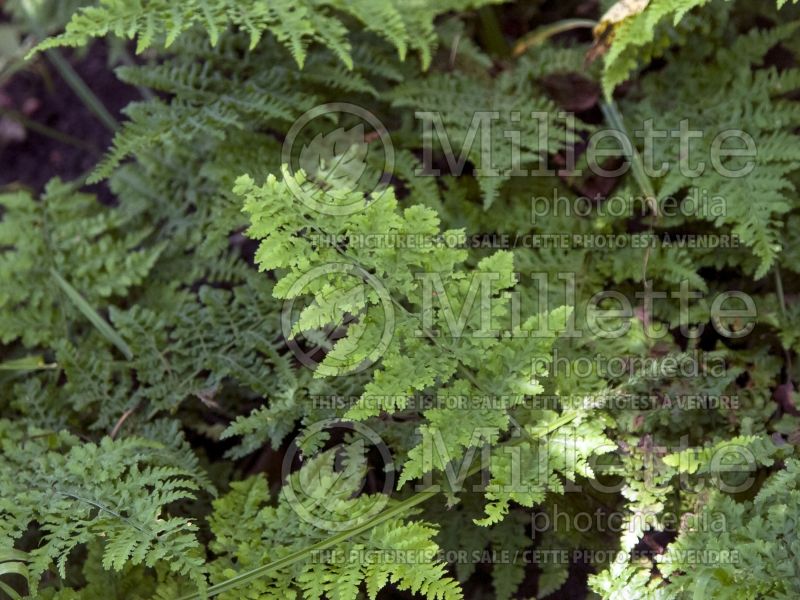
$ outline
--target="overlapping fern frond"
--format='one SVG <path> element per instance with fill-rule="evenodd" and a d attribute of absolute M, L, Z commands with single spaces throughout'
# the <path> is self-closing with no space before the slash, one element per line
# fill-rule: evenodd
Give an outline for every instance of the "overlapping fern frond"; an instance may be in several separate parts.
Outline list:
<path fill-rule="evenodd" d="M 205 30 L 212 45 L 216 45 L 224 32 L 231 28 L 245 32 L 249 37 L 250 48 L 255 47 L 267 31 L 290 51 L 299 66 L 304 66 L 310 44 L 320 43 L 328 48 L 350 69 L 353 63 L 346 19 L 351 17 L 365 29 L 374 32 L 394 45 L 402 60 L 410 50 L 419 52 L 424 66 L 429 64 L 436 39 L 432 20 L 439 14 L 454 10 L 466 10 L 493 0 L 438 0 L 434 2 L 403 2 L 396 0 L 363 0 L 344 2 L 333 0 L 283 0 L 266 2 L 262 0 L 192 0 L 178 4 L 164 0 L 101 0 L 99 5 L 84 8 L 74 15 L 64 33 L 40 44 L 40 49 L 64 45 L 84 46 L 89 39 L 114 34 L 120 37 L 137 38 L 137 50 L 141 51 L 155 44 L 170 47 L 179 36 L 197 26 Z"/>

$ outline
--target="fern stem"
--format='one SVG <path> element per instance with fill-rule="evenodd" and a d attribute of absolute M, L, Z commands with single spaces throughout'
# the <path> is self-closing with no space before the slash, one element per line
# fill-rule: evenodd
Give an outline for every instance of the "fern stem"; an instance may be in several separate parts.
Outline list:
<path fill-rule="evenodd" d="M 655 223 L 660 217 L 657 198 L 653 183 L 647 174 L 642 158 L 626 129 L 623 118 L 612 99 L 607 102 L 601 102 L 600 106 L 606 122 L 624 136 L 623 151 L 631 166 L 634 178 L 645 197 L 647 203 L 653 212 L 653 217 L 650 221 L 649 234 L 653 234 Z M 647 278 L 647 271 L 651 250 L 651 245 L 647 244 L 644 251 L 642 270 L 642 280 L 646 290 L 650 290 L 651 282 Z"/>
<path fill-rule="evenodd" d="M 776 291 L 782 316 L 784 323 L 788 321 L 787 311 L 783 284 L 779 265 L 776 261 L 774 268 Z M 790 349 L 783 347 L 786 373 L 785 372 L 784 381 L 785 384 L 791 384 L 792 380 L 792 373 L 793 369 Z"/>
<path fill-rule="evenodd" d="M 306 560 L 316 552 L 326 550 L 354 536 L 365 532 L 387 521 L 399 516 L 416 506 L 432 498 L 440 493 L 437 486 L 431 485 L 373 517 L 364 523 L 348 530 L 339 533 L 305 548 L 296 551 L 269 563 L 244 572 L 221 583 L 211 586 L 201 594 L 199 592 L 181 597 L 179 600 L 199 600 L 205 597 L 212 597 L 237 587 L 267 574 Z M 578 415 L 573 413 L 563 415 L 549 424 L 532 437 L 538 439 L 545 437 L 575 419 Z M 479 462 L 469 469 L 466 478 L 480 471 L 483 465 Z M 517 438 L 506 445 L 511 446 L 528 438 Z"/>
<path fill-rule="evenodd" d="M 95 508 L 99 511 L 110 515 L 122 521 L 132 528 L 140 532 L 148 535 L 152 535 L 151 531 L 138 525 L 128 518 L 97 501 L 90 498 L 86 498 L 70 492 L 65 492 L 58 490 L 53 490 L 54 493 L 80 502 L 83 502 Z"/>
<path fill-rule="evenodd" d="M 621 133 L 627 141 L 624 145 L 623 150 L 628 161 L 630 162 L 633 174 L 636 181 L 651 207 L 657 217 L 658 215 L 658 206 L 656 202 L 656 193 L 652 182 L 646 172 L 642 158 L 627 131 L 621 114 L 613 101 L 600 102 L 600 107 L 607 122 L 611 127 Z"/>
<path fill-rule="evenodd" d="M 779 266 L 778 264 L 775 264 L 774 270 L 775 278 L 776 290 L 782 315 L 785 319 L 787 316 L 787 312 L 782 279 Z"/>
<path fill-rule="evenodd" d="M 40 355 L 32 355 L 14 359 L 12 359 L 0 362 L 0 371 L 8 371 L 23 372 L 43 370 L 48 370 L 57 368 L 57 364 L 53 363 L 46 363 L 44 357 Z"/>

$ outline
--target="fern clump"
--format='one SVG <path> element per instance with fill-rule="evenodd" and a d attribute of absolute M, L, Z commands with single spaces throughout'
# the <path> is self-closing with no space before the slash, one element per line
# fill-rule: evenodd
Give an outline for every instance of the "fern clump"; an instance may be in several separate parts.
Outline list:
<path fill-rule="evenodd" d="M 622 597 L 626 594 L 636 593 L 648 598 L 679 598 L 687 595 L 706 594 L 715 598 L 791 598 L 797 595 L 797 548 L 793 538 L 792 525 L 796 520 L 798 461 L 793 459 L 787 461 L 785 469 L 771 476 L 753 500 L 738 503 L 725 494 L 714 493 L 702 509 L 702 514 L 719 513 L 726 519 L 725 531 L 713 534 L 707 531 L 688 529 L 682 532 L 655 564 L 663 580 L 663 585 L 645 585 L 650 576 L 645 565 L 622 568 L 615 566 L 592 581 L 594 589 L 606 597 Z"/>
<path fill-rule="evenodd" d="M 485 0 L 375 1 L 98 0 L 94 2 L 11 2 L 9 27 L 22 30 L 32 51 L 27 77 L 51 73 L 48 62 L 114 133 L 91 172 L 71 181 L 54 178 L 40 191 L 15 182 L 0 191 L 0 592 L 9 598 L 185 600 L 211 598 L 376 600 L 395 596 L 446 600 L 595 595 L 604 598 L 792 598 L 797 595 L 798 411 L 798 238 L 800 14 L 795 2 L 664 0 L 587 3 L 500 3 Z M 140 94 L 113 119 L 73 67 L 105 45 L 120 85 Z M 52 123 L 35 123 L 35 102 L 17 114 L 17 75 L 0 60 L 0 79 L 11 78 L 9 99 L 0 93 L 0 152 L 6 152 L 8 118 L 52 136 Z"/>
<path fill-rule="evenodd" d="M 164 512 L 166 506 L 177 501 L 194 498 L 201 488 L 213 489 L 187 446 L 170 448 L 149 440 L 132 437 L 116 441 L 106 437 L 99 444 L 83 443 L 67 432 L 21 431 L 9 422 L 3 420 L 3 448 L 0 465 L 3 475 L 3 544 L 8 547 L 29 534 L 35 523 L 38 540 L 29 551 L 27 572 L 32 592 L 36 591 L 39 578 L 53 565 L 64 578 L 69 554 L 82 543 L 99 543 L 102 550 L 101 564 L 105 570 L 122 571 L 126 565 L 164 566 L 199 583 L 203 582 L 203 562 L 194 524 L 185 518 L 168 516 Z"/>
<path fill-rule="evenodd" d="M 231 492 L 214 502 L 214 513 L 209 520 L 214 539 L 210 548 L 221 557 L 211 565 L 212 580 L 223 582 L 231 577 L 327 539 L 331 534 L 317 522 L 344 523 L 356 528 L 366 520 L 376 502 L 384 505 L 384 500 L 372 495 L 351 496 L 357 492 L 365 466 L 363 457 L 352 453 L 352 446 L 340 472 L 335 467 L 335 451 L 326 451 L 312 458 L 285 484 L 291 495 L 282 491 L 275 506 L 270 506 L 270 495 L 265 479 L 257 477 L 234 483 Z M 463 595 L 457 583 L 447 576 L 443 564 L 437 561 L 439 548 L 433 539 L 437 529 L 421 521 L 410 520 L 407 514 L 389 519 L 363 533 L 314 553 L 287 572 L 272 572 L 250 586 L 262 598 L 307 597 L 318 598 L 330 596 L 355 599 L 362 584 L 366 585 L 367 597 L 374 599 L 387 582 L 393 582 L 398 588 L 439 600 L 460 600 Z M 293 502 L 299 501 L 313 511 L 299 513 Z M 314 492 L 297 500 L 295 494 L 310 491 L 312 482 Z M 263 546 L 258 540 L 269 540 L 269 544 Z"/>

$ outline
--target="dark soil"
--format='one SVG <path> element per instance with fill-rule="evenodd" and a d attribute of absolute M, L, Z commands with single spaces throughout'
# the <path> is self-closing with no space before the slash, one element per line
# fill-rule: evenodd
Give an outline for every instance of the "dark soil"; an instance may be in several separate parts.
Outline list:
<path fill-rule="evenodd" d="M 24 141 L 0 140 L 0 186 L 15 184 L 40 192 L 51 178 L 56 177 L 66 180 L 78 178 L 92 169 L 110 143 L 113 135 L 100 120 L 88 109 L 62 78 L 57 69 L 43 56 L 31 67 L 18 72 L 0 88 L 0 107 L 24 114 L 29 119 L 77 139 L 89 147 L 78 147 L 26 128 Z M 80 76 L 114 116 L 121 120 L 120 110 L 130 102 L 139 99 L 137 90 L 118 81 L 109 65 L 106 47 L 101 43 L 95 43 L 88 52 L 78 55 L 62 51 Z M 101 196 L 107 195 L 102 185 L 93 190 Z"/>

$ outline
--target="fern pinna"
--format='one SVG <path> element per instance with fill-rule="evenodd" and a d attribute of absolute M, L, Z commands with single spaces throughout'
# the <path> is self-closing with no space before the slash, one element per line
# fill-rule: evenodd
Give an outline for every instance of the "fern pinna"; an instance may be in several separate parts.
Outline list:
<path fill-rule="evenodd" d="M 16 185 L 0 192 L 0 380 L 4 410 L 0 433 L 0 593 L 11 598 L 130 598 L 377 599 L 408 595 L 439 600 L 597 594 L 601 598 L 794 598 L 796 591 L 799 417 L 794 398 L 797 364 L 798 205 L 798 6 L 788 1 L 663 0 L 552 4 L 461 0 L 413 1 L 111 0 L 30 3 L 14 0 L 7 3 L 12 24 L 40 38 L 30 61 L 107 43 L 119 80 L 143 93 L 126 107 L 109 149 L 86 176 L 71 182 L 55 178 L 39 193 Z M 611 133 L 632 143 L 602 149 L 601 174 L 592 172 L 596 138 Z M 758 310 L 740 313 L 714 299 L 726 294 L 733 302 L 751 299 Z M 670 242 L 675 239 L 726 239 L 724 247 Z M 756 148 L 723 144 L 731 130 Z M 354 116 L 365 112 L 375 119 L 371 132 Z M 363 111 L 334 114 L 343 103 Z M 641 132 L 659 132 L 654 145 Z"/>

